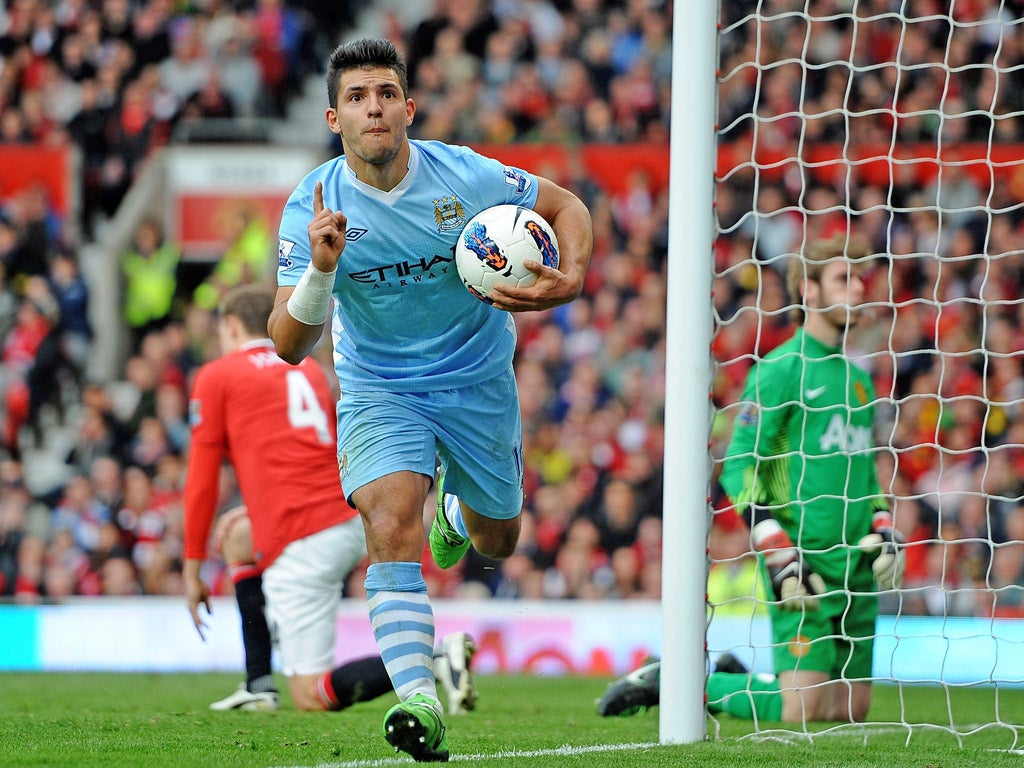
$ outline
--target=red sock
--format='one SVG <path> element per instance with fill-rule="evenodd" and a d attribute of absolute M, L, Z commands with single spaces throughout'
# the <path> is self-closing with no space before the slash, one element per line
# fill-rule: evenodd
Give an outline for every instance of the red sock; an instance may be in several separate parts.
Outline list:
<path fill-rule="evenodd" d="M 325 673 L 318 679 L 316 687 L 317 696 L 324 705 L 325 709 L 332 711 L 337 711 L 340 707 L 340 702 L 336 694 L 331 680 L 332 670 Z"/>

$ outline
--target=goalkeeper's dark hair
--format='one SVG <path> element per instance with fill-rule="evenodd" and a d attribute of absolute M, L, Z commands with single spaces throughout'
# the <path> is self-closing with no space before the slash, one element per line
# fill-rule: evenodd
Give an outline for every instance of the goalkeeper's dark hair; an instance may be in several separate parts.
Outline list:
<path fill-rule="evenodd" d="M 271 290 L 255 285 L 245 285 L 234 288 L 226 294 L 221 303 L 219 310 L 222 317 L 232 316 L 240 320 L 247 333 L 256 337 L 268 336 L 268 322 L 274 306 L 275 295 Z"/>
<path fill-rule="evenodd" d="M 382 39 L 362 39 L 340 45 L 330 55 L 326 77 L 329 104 L 332 109 L 337 109 L 338 87 L 341 74 L 352 69 L 361 69 L 368 70 L 381 68 L 392 70 L 397 77 L 404 97 L 408 98 L 408 78 L 406 62 L 394 44 L 390 40 Z"/>
<path fill-rule="evenodd" d="M 803 287 L 806 281 L 819 281 L 825 266 L 835 260 L 842 259 L 856 261 L 866 259 L 871 253 L 867 245 L 842 233 L 829 237 L 806 242 L 800 254 L 790 255 L 787 271 L 786 284 L 788 297 L 791 304 L 790 315 L 796 322 L 802 323 L 805 317 Z"/>

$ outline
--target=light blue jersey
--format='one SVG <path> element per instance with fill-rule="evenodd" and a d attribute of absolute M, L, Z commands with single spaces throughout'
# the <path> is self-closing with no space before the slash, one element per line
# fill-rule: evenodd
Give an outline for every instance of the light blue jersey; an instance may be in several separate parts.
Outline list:
<path fill-rule="evenodd" d="M 342 392 L 372 390 L 428 392 L 459 388 L 486 381 L 509 370 L 515 345 L 515 328 L 511 314 L 493 308 L 470 295 L 458 276 L 453 254 L 461 229 L 478 211 L 506 202 L 532 208 L 537 198 L 537 177 L 464 148 L 437 142 L 411 141 L 409 172 L 396 188 L 385 193 L 357 180 L 341 155 L 318 167 L 304 178 L 286 203 L 280 227 L 278 286 L 295 286 L 311 258 L 307 227 L 313 216 L 313 193 L 316 181 L 323 181 L 324 206 L 347 216 L 346 245 L 341 257 L 334 288 L 335 306 L 332 329 L 336 370 Z"/>

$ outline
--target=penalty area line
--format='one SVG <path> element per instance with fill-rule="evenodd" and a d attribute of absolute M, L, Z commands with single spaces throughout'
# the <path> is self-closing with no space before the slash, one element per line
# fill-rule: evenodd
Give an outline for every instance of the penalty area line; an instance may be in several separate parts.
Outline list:
<path fill-rule="evenodd" d="M 577 756 L 595 753 L 645 749 L 668 745 L 651 742 L 579 746 L 565 745 L 557 748 L 533 750 L 505 750 L 483 754 L 451 754 L 450 762 L 504 759 L 517 759 L 559 756 Z M 414 763 L 410 757 L 399 757 L 324 763 L 318 764 L 317 768 L 382 768 L 388 766 L 406 765 Z M 302 768 L 298 766 L 280 766 L 277 768 Z"/>

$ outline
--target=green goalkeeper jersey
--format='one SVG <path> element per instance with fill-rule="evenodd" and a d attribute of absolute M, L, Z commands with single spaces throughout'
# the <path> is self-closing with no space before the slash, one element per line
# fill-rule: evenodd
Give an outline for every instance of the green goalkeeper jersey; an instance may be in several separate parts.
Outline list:
<path fill-rule="evenodd" d="M 873 512 L 886 507 L 878 483 L 872 430 L 875 394 L 869 375 L 843 355 L 841 349 L 821 343 L 801 330 L 774 350 L 749 371 L 720 481 L 741 514 L 751 504 L 766 508 L 781 525 L 803 553 L 808 566 L 834 587 L 872 589 L 870 564 L 859 549 L 849 548 L 871 531 Z"/>

